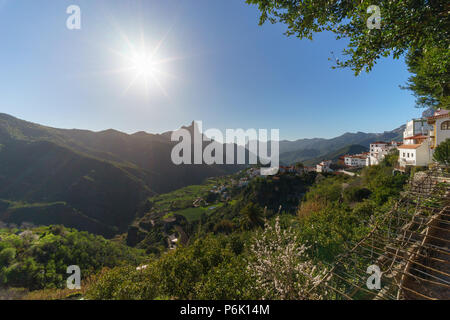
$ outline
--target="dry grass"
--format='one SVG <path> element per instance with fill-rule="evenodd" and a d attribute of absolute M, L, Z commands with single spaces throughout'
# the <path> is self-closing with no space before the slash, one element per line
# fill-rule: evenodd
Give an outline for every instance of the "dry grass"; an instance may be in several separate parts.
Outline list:
<path fill-rule="evenodd" d="M 317 201 L 305 201 L 307 202 L 302 202 L 297 212 L 297 214 L 300 219 L 308 217 L 312 212 L 318 212 L 325 208 L 326 207 L 326 203 Z"/>

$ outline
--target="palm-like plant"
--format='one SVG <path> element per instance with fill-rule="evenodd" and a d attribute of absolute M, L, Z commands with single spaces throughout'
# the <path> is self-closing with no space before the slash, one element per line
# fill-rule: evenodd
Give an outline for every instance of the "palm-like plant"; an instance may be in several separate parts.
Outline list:
<path fill-rule="evenodd" d="M 242 209 L 241 214 L 242 214 L 241 221 L 241 225 L 243 229 L 248 230 L 252 229 L 253 227 L 262 226 L 264 223 L 263 214 L 263 210 L 257 205 L 253 203 L 250 203 Z"/>

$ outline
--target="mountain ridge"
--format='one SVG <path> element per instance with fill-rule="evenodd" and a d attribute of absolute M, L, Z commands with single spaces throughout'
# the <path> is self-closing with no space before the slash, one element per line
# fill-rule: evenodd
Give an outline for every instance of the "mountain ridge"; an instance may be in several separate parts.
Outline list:
<path fill-rule="evenodd" d="M 150 196 L 178 189 L 184 186 L 201 183 L 206 178 L 228 174 L 240 170 L 243 166 L 231 165 L 174 165 L 171 160 L 171 151 L 176 143 L 164 136 L 151 134 L 128 134 L 112 129 L 95 132 L 87 130 L 53 128 L 22 120 L 6 114 L 0 114 L 0 186 L 0 200 L 4 201 L 0 208 L 0 220 L 13 223 L 31 222 L 37 224 L 46 224 L 50 221 L 45 217 L 52 216 L 52 222 L 112 237 L 115 233 L 125 231 L 129 224 L 134 218 L 142 205 Z M 55 217 L 55 202 L 65 204 L 60 216 Z M 22 205 L 9 205 L 16 202 Z"/>
<path fill-rule="evenodd" d="M 124 232 L 129 224 L 137 215 L 149 197 L 188 186 L 202 183 L 206 178 L 227 175 L 243 169 L 244 165 L 174 165 L 171 160 L 171 151 L 178 142 L 170 141 L 171 132 L 153 134 L 141 131 L 130 134 L 111 129 L 96 132 L 87 130 L 54 128 L 22 120 L 0 112 L 0 187 L 0 220 L 14 223 L 31 222 L 37 224 L 57 223 L 111 237 L 120 232 Z M 400 135 L 401 127 L 392 131 L 379 134 L 361 133 L 348 133 L 332 139 L 300 139 L 292 142 L 280 141 L 280 151 L 295 147 L 289 156 L 288 162 L 305 161 L 322 157 L 351 144 L 366 144 L 377 139 L 393 139 Z M 179 127 L 191 132 L 196 128 L 192 125 Z M 287 159 L 287 153 L 281 153 L 280 160 Z M 235 145 L 235 158 L 238 148 L 245 148 Z"/>
<path fill-rule="evenodd" d="M 386 131 L 382 133 L 365 133 L 359 131 L 355 133 L 347 132 L 337 137 L 329 139 L 318 138 L 306 139 L 300 139 L 293 141 L 288 141 L 286 140 L 280 141 L 280 162 L 287 164 L 309 160 L 311 160 L 311 157 L 306 157 L 302 155 L 302 151 L 309 150 L 310 153 L 314 151 L 319 159 L 329 153 L 333 152 L 350 145 L 359 145 L 368 148 L 371 143 L 381 140 L 384 141 L 393 141 L 391 140 L 401 141 L 403 137 L 403 132 L 405 128 L 405 124 L 401 126 L 391 131 Z M 297 157 L 292 155 L 295 153 L 299 154 Z"/>

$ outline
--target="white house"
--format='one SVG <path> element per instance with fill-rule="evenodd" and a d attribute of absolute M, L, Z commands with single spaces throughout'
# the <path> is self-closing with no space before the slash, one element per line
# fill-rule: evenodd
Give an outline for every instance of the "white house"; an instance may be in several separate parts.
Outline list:
<path fill-rule="evenodd" d="M 390 142 L 376 141 L 378 142 L 371 143 L 370 146 L 369 156 L 367 162 L 366 160 L 366 165 L 378 165 L 385 157 L 387 155 L 393 150 L 395 150 L 400 143 L 399 143 L 395 141 Z"/>
<path fill-rule="evenodd" d="M 432 160 L 432 155 L 430 147 L 428 141 L 424 141 L 419 144 L 404 144 L 398 147 L 399 153 L 399 163 L 400 169 L 404 169 L 407 166 L 425 166 L 429 164 Z"/>
<path fill-rule="evenodd" d="M 414 119 L 408 122 L 407 121 L 406 127 L 403 133 L 404 144 L 410 142 L 404 140 L 410 140 L 411 137 L 418 136 L 424 136 L 428 135 L 429 131 L 433 130 L 433 126 L 429 124 L 427 118 L 421 118 L 417 119 Z"/>
<path fill-rule="evenodd" d="M 450 138 L 450 110 L 437 110 L 433 116 L 427 118 L 427 125 L 423 124 L 423 119 L 418 119 L 408 122 L 407 127 L 404 133 L 404 144 L 398 147 L 399 153 L 399 164 L 400 170 L 404 170 L 408 166 L 425 166 L 432 163 L 434 149 L 442 142 L 449 138 Z"/>
<path fill-rule="evenodd" d="M 316 172 L 321 173 L 331 172 L 333 171 L 330 167 L 330 166 L 332 162 L 331 160 L 326 160 L 328 161 L 323 161 L 320 163 L 316 165 Z"/>
<path fill-rule="evenodd" d="M 420 144 L 428 139 L 429 132 L 433 130 L 433 126 L 429 124 L 427 118 L 422 118 L 418 119 L 414 119 L 406 123 L 406 127 L 403 133 L 403 144 L 408 145 L 413 145 Z"/>
<path fill-rule="evenodd" d="M 364 153 L 363 154 L 349 155 L 344 156 L 344 163 L 346 166 L 353 167 L 362 167 L 366 166 L 366 162 L 368 157 L 368 154 Z"/>

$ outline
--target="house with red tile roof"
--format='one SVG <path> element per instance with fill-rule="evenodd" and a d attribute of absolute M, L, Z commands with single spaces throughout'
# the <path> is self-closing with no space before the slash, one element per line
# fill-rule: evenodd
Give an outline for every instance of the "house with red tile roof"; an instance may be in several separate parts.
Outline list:
<path fill-rule="evenodd" d="M 427 141 L 417 144 L 404 144 L 398 147 L 399 153 L 399 164 L 400 168 L 405 168 L 408 166 L 425 166 L 432 162 L 432 155 L 430 151 L 429 145 Z"/>
<path fill-rule="evenodd" d="M 404 141 L 403 145 L 398 147 L 399 153 L 399 169 L 403 171 L 409 166 L 426 166 L 433 162 L 433 153 L 435 148 L 442 142 L 450 138 L 450 110 L 442 110 L 438 109 L 432 116 L 425 119 L 415 119 L 408 122 L 404 134 Z"/>
<path fill-rule="evenodd" d="M 344 164 L 349 167 L 362 167 L 366 166 L 367 159 L 369 155 L 369 153 L 360 153 L 362 154 L 349 155 L 345 155 L 344 158 Z"/>

